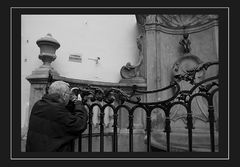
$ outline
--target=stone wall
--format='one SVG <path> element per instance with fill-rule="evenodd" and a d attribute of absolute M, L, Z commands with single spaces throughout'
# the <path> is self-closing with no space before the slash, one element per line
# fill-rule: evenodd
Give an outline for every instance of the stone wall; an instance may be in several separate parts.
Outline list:
<path fill-rule="evenodd" d="M 144 38 L 143 45 L 144 50 L 143 73 L 147 83 L 147 90 L 153 90 L 163 88 L 169 85 L 173 78 L 174 71 L 174 66 L 187 55 L 193 60 L 182 61 L 186 63 L 179 68 L 190 68 L 193 64 L 204 63 L 211 61 L 218 61 L 218 15 L 136 15 L 137 21 L 139 25 L 143 29 L 142 34 Z M 209 139 L 200 136 L 209 135 L 209 125 L 207 122 L 207 116 L 208 114 L 206 102 L 201 99 L 196 99 L 193 105 L 194 114 L 203 116 L 206 121 L 197 120 L 195 123 L 195 129 L 193 132 L 195 137 L 198 136 L 194 140 L 197 151 L 202 151 L 200 147 L 205 148 L 204 143 L 210 143 Z M 164 114 L 162 114 L 161 110 L 157 110 L 152 113 L 152 118 L 155 128 L 152 134 L 153 139 L 152 141 L 152 145 L 161 149 L 166 149 L 166 143 L 165 134 L 163 133 L 164 121 Z M 182 120 L 174 121 L 173 117 L 171 124 L 173 131 L 171 134 L 174 138 L 171 143 L 172 147 L 172 150 L 187 150 L 187 146 L 182 139 L 183 143 L 184 144 L 176 145 L 177 139 L 180 135 L 187 137 L 185 125 Z M 150 94 L 147 97 L 147 102 L 157 101 L 167 99 L 172 96 L 173 92 L 171 90 L 167 91 L 164 91 L 160 93 Z M 179 42 L 183 39 L 183 34 L 189 34 L 188 40 L 190 41 L 190 47 L 191 49 L 189 53 L 184 53 L 182 47 Z M 218 72 L 218 67 L 211 67 L 201 79 L 216 75 Z M 214 98 L 215 116 L 218 121 L 218 94 Z M 185 83 L 180 83 L 182 89 L 190 89 L 192 86 Z M 184 109 L 178 107 L 170 111 L 174 114 L 176 110 L 180 110 L 180 115 L 184 113 Z M 216 121 L 216 128 L 218 123 Z"/>

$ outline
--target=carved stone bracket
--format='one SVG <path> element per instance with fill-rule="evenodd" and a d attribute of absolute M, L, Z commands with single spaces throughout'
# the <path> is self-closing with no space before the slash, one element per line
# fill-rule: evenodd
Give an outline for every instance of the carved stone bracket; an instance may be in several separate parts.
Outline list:
<path fill-rule="evenodd" d="M 141 76 L 140 75 L 139 72 L 141 64 L 142 66 L 143 58 L 143 39 L 142 41 L 143 36 L 141 34 L 137 39 L 137 45 L 139 52 L 139 57 L 138 61 L 136 65 L 133 65 L 129 62 L 124 66 L 121 68 L 120 73 L 122 78 L 125 79 L 131 79 L 137 77 Z"/>

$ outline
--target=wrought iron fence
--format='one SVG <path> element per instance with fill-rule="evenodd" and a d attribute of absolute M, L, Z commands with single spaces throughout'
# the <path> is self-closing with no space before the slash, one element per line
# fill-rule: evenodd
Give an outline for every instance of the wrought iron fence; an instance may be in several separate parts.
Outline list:
<path fill-rule="evenodd" d="M 193 128 L 194 130 L 193 121 L 193 116 L 191 106 L 191 104 L 194 98 L 199 96 L 205 98 L 208 104 L 208 119 L 210 135 L 211 152 L 215 152 L 215 135 L 214 124 L 215 120 L 214 116 L 213 97 L 215 93 L 219 90 L 218 75 L 210 77 L 199 82 L 196 82 L 196 74 L 201 71 L 206 71 L 211 66 L 218 65 L 218 62 L 209 62 L 201 65 L 183 75 L 176 75 L 173 81 L 168 86 L 161 89 L 146 91 L 141 90 L 136 86 L 132 86 L 132 89 L 130 93 L 117 88 L 102 89 L 102 88 L 89 85 L 85 87 L 75 87 L 75 93 L 81 95 L 83 104 L 85 105 L 88 110 L 89 117 L 88 124 L 88 134 L 79 134 L 78 151 L 82 152 L 82 138 L 88 136 L 88 152 L 92 152 L 92 139 L 96 134 L 93 133 L 92 128 L 93 109 L 96 105 L 100 110 L 100 124 L 99 122 L 100 131 L 99 135 L 100 141 L 100 152 L 104 152 L 104 138 L 105 134 L 104 129 L 104 110 L 109 106 L 113 112 L 113 126 L 112 124 L 113 132 L 109 135 L 112 135 L 112 152 L 118 152 L 118 121 L 119 111 L 123 108 L 128 111 L 128 115 L 129 123 L 128 127 L 129 133 L 129 152 L 133 152 L 133 121 L 134 113 L 139 108 L 143 109 L 146 114 L 146 128 L 145 130 L 147 138 L 146 140 L 147 150 L 149 153 L 151 150 L 151 134 L 152 126 L 151 114 L 154 109 L 160 109 L 164 111 L 165 117 L 165 124 L 164 131 L 166 134 L 166 151 L 170 152 L 171 128 L 170 110 L 175 106 L 179 105 L 183 106 L 187 112 L 185 117 L 188 134 L 188 148 L 189 152 L 193 152 Z M 162 101 L 145 102 L 138 95 L 157 93 L 170 89 L 174 90 L 172 97 Z M 189 90 L 181 90 L 179 83 L 181 81 L 185 81 L 191 84 L 192 88 Z M 53 82 L 52 81 L 51 75 L 49 75 L 49 83 Z M 132 104 L 131 108 L 128 104 Z M 98 102 L 105 102 L 101 103 Z"/>

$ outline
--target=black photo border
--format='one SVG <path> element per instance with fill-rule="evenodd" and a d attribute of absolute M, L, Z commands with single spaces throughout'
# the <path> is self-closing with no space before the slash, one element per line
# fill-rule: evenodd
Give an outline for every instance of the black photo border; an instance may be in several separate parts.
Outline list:
<path fill-rule="evenodd" d="M 9 156 L 12 161 L 27 160 L 104 160 L 135 160 L 139 161 L 144 160 L 221 160 L 229 160 L 230 158 L 229 120 L 230 116 L 229 109 L 229 35 L 229 7 L 145 7 L 109 7 L 111 8 L 103 7 L 91 7 L 87 8 L 75 7 L 10 7 L 10 77 L 10 130 Z M 219 73 L 220 77 L 219 106 L 220 110 L 219 117 L 219 152 L 213 153 L 202 153 L 198 152 L 194 153 L 178 153 L 174 152 L 166 153 L 153 152 L 147 153 L 143 152 L 123 153 L 111 153 L 107 152 L 101 153 L 96 152 L 88 153 L 35 153 L 21 152 L 21 112 L 18 111 L 21 109 L 21 15 L 24 14 L 98 14 L 159 14 L 157 13 L 178 14 L 215 14 L 219 15 L 219 58 L 220 64 Z M 229 111 L 227 112 L 220 112 L 222 111 Z"/>

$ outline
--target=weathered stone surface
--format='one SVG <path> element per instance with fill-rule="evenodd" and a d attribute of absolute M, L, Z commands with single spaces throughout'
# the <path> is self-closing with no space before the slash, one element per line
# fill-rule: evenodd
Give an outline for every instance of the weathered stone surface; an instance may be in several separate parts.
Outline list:
<path fill-rule="evenodd" d="M 151 29 L 155 29 L 162 32 L 169 34 L 177 35 L 181 35 L 184 33 L 195 33 L 203 31 L 218 25 L 218 15 L 177 15 L 157 14 L 146 14 L 144 15 L 136 15 L 136 17 L 138 24 L 139 24 L 146 27 L 144 28 L 148 30 Z"/>
<path fill-rule="evenodd" d="M 120 73 L 122 78 L 125 79 L 133 79 L 141 77 L 140 72 L 140 68 L 143 63 L 143 37 L 141 34 L 137 39 L 137 44 L 139 52 L 139 53 L 138 57 L 139 56 L 137 64 L 133 65 L 132 65 L 129 61 L 126 65 L 121 68 Z"/>
<path fill-rule="evenodd" d="M 184 59 L 186 52 L 183 52 L 182 46 L 178 43 L 182 40 L 182 35 L 186 33 L 190 33 L 188 40 L 191 45 L 191 49 L 185 50 L 196 56 L 199 61 L 196 61 L 195 64 L 198 64 L 202 62 L 218 61 L 218 27 L 217 16 L 207 15 L 198 15 L 194 16 L 190 15 L 136 15 L 138 23 L 144 27 L 145 31 L 144 49 L 145 47 L 143 67 L 145 71 L 147 83 L 147 90 L 159 89 L 168 86 L 172 80 L 173 71 L 174 67 L 179 60 Z M 201 99 L 197 98 L 193 100 L 193 109 L 195 115 L 205 121 L 195 120 L 194 124 L 196 128 L 196 132 L 194 135 L 193 147 L 197 147 L 196 151 L 203 151 L 207 149 L 205 144 L 203 143 L 208 142 L 209 133 L 207 129 L 209 130 L 209 123 L 206 122 L 208 118 L 208 114 L 206 102 Z M 152 112 L 152 124 L 154 128 L 152 132 L 152 144 L 157 147 L 165 150 L 163 135 L 165 135 L 163 132 L 159 133 L 159 128 L 163 131 L 165 116 L 158 111 Z M 187 146 L 181 136 L 188 137 L 182 133 L 187 125 L 180 121 L 172 121 L 173 131 L 175 127 L 181 131 L 172 133 L 172 150 L 186 150 Z M 151 94 L 147 95 L 147 102 L 167 99 L 172 96 L 173 92 L 169 90 L 159 93 Z M 204 74 L 204 77 L 208 77 L 217 74 L 219 68 L 211 67 L 211 69 Z M 216 119 L 218 119 L 218 96 L 216 95 L 215 99 Z M 173 115 L 176 110 L 180 110 L 178 114 L 186 114 L 186 111 L 180 108 L 171 110 Z M 181 89 L 189 89 L 190 87 L 183 83 Z M 177 146 L 178 140 L 184 143 Z M 186 63 L 187 67 L 190 63 Z M 216 136 L 216 140 L 218 140 L 218 136 Z M 218 133 L 216 128 L 216 135 Z M 204 136 L 200 137 L 202 133 Z"/>

